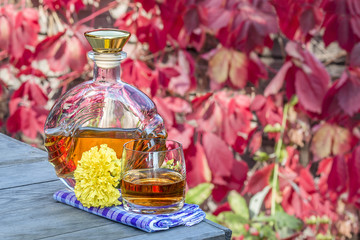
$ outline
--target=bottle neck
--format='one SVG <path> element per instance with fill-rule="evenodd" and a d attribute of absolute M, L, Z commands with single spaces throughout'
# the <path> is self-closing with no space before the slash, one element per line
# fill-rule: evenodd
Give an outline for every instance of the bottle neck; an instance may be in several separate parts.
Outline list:
<path fill-rule="evenodd" d="M 94 70 L 94 81 L 98 81 L 115 82 L 121 82 L 120 75 L 120 61 L 118 66 L 111 68 L 104 68 L 97 65 L 95 61 Z"/>
<path fill-rule="evenodd" d="M 94 67 L 94 81 L 111 82 L 119 82 L 121 81 L 120 76 L 120 61 L 126 58 L 126 53 L 124 52 L 112 53 L 98 53 L 92 51 L 88 53 L 89 58 L 93 60 L 95 64 Z"/>

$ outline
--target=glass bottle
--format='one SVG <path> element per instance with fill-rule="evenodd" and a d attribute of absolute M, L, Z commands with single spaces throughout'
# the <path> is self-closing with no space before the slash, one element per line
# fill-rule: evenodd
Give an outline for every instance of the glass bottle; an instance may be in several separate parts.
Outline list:
<path fill-rule="evenodd" d="M 45 124 L 45 146 L 48 152 L 50 162 L 55 168 L 56 174 L 69 188 L 73 188 L 75 184 L 73 173 L 83 152 L 88 150 L 92 147 L 106 144 L 117 152 L 117 157 L 121 158 L 123 143 L 138 138 L 150 138 L 157 137 L 166 138 L 167 134 L 165 129 L 163 120 L 157 112 L 156 106 L 144 93 L 120 79 L 120 62 L 126 58 L 126 54 L 122 49 L 130 37 L 130 32 L 114 29 L 100 29 L 87 32 L 85 36 L 93 49 L 87 54 L 94 62 L 94 75 L 93 80 L 84 82 L 71 89 L 56 101 L 49 114 Z"/>

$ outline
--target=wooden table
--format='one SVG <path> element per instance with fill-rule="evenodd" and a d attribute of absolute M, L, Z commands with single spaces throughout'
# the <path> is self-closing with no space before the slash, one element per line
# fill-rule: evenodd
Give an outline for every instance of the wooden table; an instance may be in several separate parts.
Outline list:
<path fill-rule="evenodd" d="M 0 239 L 94 239 L 198 239 L 231 239 L 231 230 L 210 221 L 206 220 L 197 225 L 190 227 L 178 227 L 165 231 L 153 233 L 149 233 L 121 224 L 103 218 L 55 201 L 52 197 L 53 193 L 65 187 L 61 181 L 56 177 L 54 169 L 47 161 L 47 153 L 4 135 L 0 133 Z"/>

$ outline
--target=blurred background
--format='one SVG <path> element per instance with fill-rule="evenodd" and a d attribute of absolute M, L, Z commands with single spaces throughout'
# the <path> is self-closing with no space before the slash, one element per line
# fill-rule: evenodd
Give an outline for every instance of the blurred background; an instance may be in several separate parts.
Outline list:
<path fill-rule="evenodd" d="M 144 91 L 156 104 L 165 121 L 170 139 L 178 140 L 183 144 L 187 163 L 187 202 L 199 204 L 211 220 L 231 228 L 235 239 L 357 239 L 359 230 L 360 184 L 360 114 L 360 1 L 356 0 L 120 0 L 116 1 L 84 0 L 24 0 L 20 1 L 0 0 L 0 126 L 1 132 L 39 148 L 43 149 L 44 135 L 43 126 L 50 109 L 56 99 L 76 84 L 91 79 L 93 63 L 86 57 L 90 47 L 83 35 L 85 31 L 101 27 L 122 29 L 131 32 L 132 36 L 125 48 L 128 58 L 122 62 L 122 79 Z"/>

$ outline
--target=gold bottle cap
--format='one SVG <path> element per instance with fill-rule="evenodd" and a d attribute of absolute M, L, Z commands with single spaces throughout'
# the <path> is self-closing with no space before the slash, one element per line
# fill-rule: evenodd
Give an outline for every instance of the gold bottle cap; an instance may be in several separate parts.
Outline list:
<path fill-rule="evenodd" d="M 131 35 L 129 32 L 121 30 L 115 29 L 98 29 L 96 30 L 88 31 L 84 33 L 85 36 L 88 41 L 93 49 L 94 52 L 105 53 L 114 53 L 122 51 L 122 49 L 126 43 L 129 39 Z"/>

